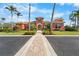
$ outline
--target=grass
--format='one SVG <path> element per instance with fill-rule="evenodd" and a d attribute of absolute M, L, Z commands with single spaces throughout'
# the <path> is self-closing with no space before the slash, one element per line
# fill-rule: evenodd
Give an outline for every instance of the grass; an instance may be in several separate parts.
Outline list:
<path fill-rule="evenodd" d="M 28 31 L 24 30 L 23 31 L 11 32 L 0 32 L 0 35 L 22 35 L 26 32 Z"/>
<path fill-rule="evenodd" d="M 52 31 L 54 35 L 79 35 L 79 31 Z M 20 30 L 22 31 L 12 32 L 0 32 L 0 35 L 22 35 L 26 32 L 29 32 L 25 30 Z"/>
<path fill-rule="evenodd" d="M 21 30 L 21 31 L 9 32 L 0 32 L 0 35 L 25 35 L 23 34 L 27 33 L 27 35 L 32 35 L 34 34 L 29 34 L 29 31 L 25 30 Z M 37 31 L 30 31 L 30 33 L 35 33 Z"/>
<path fill-rule="evenodd" d="M 79 31 L 52 31 L 54 35 L 79 35 Z"/>

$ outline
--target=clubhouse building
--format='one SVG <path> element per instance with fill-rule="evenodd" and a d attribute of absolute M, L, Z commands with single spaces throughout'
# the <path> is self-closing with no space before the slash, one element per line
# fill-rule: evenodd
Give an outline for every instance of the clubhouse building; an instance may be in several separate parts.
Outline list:
<path fill-rule="evenodd" d="M 52 23 L 52 30 L 59 30 L 57 29 L 61 30 L 64 30 L 64 19 L 60 18 L 58 18 L 54 19 L 54 21 Z M 43 17 L 36 17 L 36 21 L 30 22 L 34 24 L 37 30 L 44 30 L 42 29 L 46 28 L 46 20 L 45 22 Z M 28 27 L 28 23 L 26 24 L 27 23 L 25 23 L 18 24 L 19 28 L 22 29 L 28 29 L 29 25 Z M 49 25 L 51 22 L 48 22 Z"/>

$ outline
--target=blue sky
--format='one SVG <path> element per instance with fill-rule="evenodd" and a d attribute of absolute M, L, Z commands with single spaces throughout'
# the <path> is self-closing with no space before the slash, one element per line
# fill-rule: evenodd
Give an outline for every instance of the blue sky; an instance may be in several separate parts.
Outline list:
<path fill-rule="evenodd" d="M 28 21 L 28 3 L 0 3 L 0 18 L 3 17 L 7 18 L 6 19 L 5 22 L 12 22 L 10 21 L 15 22 L 24 22 Z M 31 6 L 31 21 L 34 21 L 36 17 L 40 17 L 38 16 L 44 17 L 45 22 L 46 21 L 50 21 L 51 17 L 52 10 L 53 6 L 52 8 L 53 4 L 49 3 L 32 3 Z M 69 25 L 70 21 L 69 18 L 69 14 L 74 10 L 78 10 L 79 8 L 79 4 L 77 4 L 73 3 L 75 4 L 71 3 L 67 4 L 69 3 L 57 3 L 56 6 L 55 11 L 54 18 L 63 18 L 65 22 L 65 25 Z M 17 17 L 15 14 L 12 21 L 11 19 L 10 14 L 10 12 L 4 8 L 7 6 L 10 6 L 8 5 L 12 5 L 17 8 L 17 10 L 21 12 L 23 16 L 22 16 L 17 19 Z"/>

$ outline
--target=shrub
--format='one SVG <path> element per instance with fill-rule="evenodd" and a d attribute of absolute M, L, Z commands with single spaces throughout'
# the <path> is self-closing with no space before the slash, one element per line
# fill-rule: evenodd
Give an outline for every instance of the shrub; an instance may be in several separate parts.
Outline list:
<path fill-rule="evenodd" d="M 3 29 L 0 29 L 0 32 L 3 32 Z"/>
<path fill-rule="evenodd" d="M 12 32 L 12 29 L 10 28 L 4 28 L 3 31 L 6 32 Z"/>
<path fill-rule="evenodd" d="M 12 32 L 12 29 L 8 28 L 2 28 L 4 29 L 0 29 L 0 32 Z"/>
<path fill-rule="evenodd" d="M 53 31 L 60 31 L 60 29 L 58 28 Z"/>
<path fill-rule="evenodd" d="M 53 34 L 51 30 L 44 30 L 42 34 L 47 35 L 52 35 Z"/>
<path fill-rule="evenodd" d="M 77 29 L 73 28 L 75 27 L 65 26 L 65 31 L 77 31 Z"/>
<path fill-rule="evenodd" d="M 28 31 L 23 34 L 24 35 L 33 35 L 37 32 L 33 31 Z"/>

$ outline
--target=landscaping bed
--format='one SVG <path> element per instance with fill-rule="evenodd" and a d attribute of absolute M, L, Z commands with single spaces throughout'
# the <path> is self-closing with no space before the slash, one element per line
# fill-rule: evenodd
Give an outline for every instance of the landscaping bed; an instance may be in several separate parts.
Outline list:
<path fill-rule="evenodd" d="M 35 31 L 28 31 L 23 34 L 24 35 L 33 35 L 37 32 Z"/>
<path fill-rule="evenodd" d="M 44 30 L 42 34 L 45 35 L 54 35 L 54 33 L 52 31 L 48 30 Z"/>

